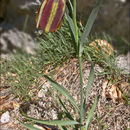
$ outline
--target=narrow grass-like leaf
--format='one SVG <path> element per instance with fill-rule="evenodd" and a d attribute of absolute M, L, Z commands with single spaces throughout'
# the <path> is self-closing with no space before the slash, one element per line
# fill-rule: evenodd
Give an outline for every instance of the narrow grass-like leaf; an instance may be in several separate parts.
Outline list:
<path fill-rule="evenodd" d="M 88 19 L 87 23 L 85 27 L 85 29 L 81 37 L 79 51 L 79 55 L 82 55 L 83 48 L 83 44 L 85 43 L 90 32 L 96 18 L 97 14 L 99 10 L 99 8 L 102 2 L 102 0 L 98 0 L 97 4 L 96 5 L 93 9 Z"/>
<path fill-rule="evenodd" d="M 66 18 L 69 24 L 69 26 L 73 35 L 75 41 L 76 43 L 76 36 L 74 23 L 71 17 L 67 14 L 66 13 Z"/>
<path fill-rule="evenodd" d="M 79 39 L 78 30 L 78 29 L 76 17 L 76 13 L 77 1 L 75 0 L 73 0 L 73 10 L 72 15 L 74 24 L 76 37 L 76 41 L 75 41 L 78 47 L 79 40 L 78 37 Z"/>
<path fill-rule="evenodd" d="M 84 104 L 85 105 L 84 108 L 85 108 L 87 102 L 88 94 L 92 86 L 94 79 L 94 66 L 92 64 L 91 67 L 90 73 L 88 79 L 88 83 L 87 84 L 85 97 Z"/>
<path fill-rule="evenodd" d="M 30 130 L 41 130 L 37 128 L 36 128 L 29 124 L 26 124 L 22 122 L 20 120 L 18 121 L 22 124 L 21 125 Z"/>
<path fill-rule="evenodd" d="M 86 93 L 85 98 L 82 105 L 80 109 L 81 109 L 80 117 L 82 120 L 83 121 L 86 115 L 85 113 L 86 113 L 85 109 L 86 111 L 86 104 L 88 96 L 88 94 L 91 88 L 94 78 L 94 68 L 95 67 L 91 66 L 90 75 L 89 73 L 88 81 L 86 89 Z"/>
<path fill-rule="evenodd" d="M 63 110 L 64 110 L 65 113 L 67 118 L 71 120 L 74 120 L 68 111 L 61 99 L 59 97 L 59 101 L 61 105 Z"/>
<path fill-rule="evenodd" d="M 33 121 L 41 124 L 52 125 L 62 125 L 60 126 L 72 125 L 79 124 L 79 122 L 72 120 L 55 120 L 53 121 L 41 120 L 29 117 L 24 113 L 21 114 L 26 117 L 28 120 L 32 120 Z"/>
<path fill-rule="evenodd" d="M 27 24 L 29 19 L 29 15 L 27 14 L 25 18 L 23 29 L 22 31 L 25 32 L 27 28 Z"/>
<path fill-rule="evenodd" d="M 50 83 L 54 88 L 55 89 L 66 97 L 70 102 L 76 109 L 79 113 L 79 109 L 78 106 L 71 95 L 70 94 L 65 88 L 54 81 L 50 78 L 48 76 L 44 75 L 44 76 L 47 80 L 47 81 L 51 82 Z"/>
<path fill-rule="evenodd" d="M 98 99 L 96 98 L 98 97 L 96 97 L 93 105 L 88 115 L 88 117 L 86 121 L 85 130 L 88 130 L 89 126 L 90 123 L 94 115 L 94 111 L 96 107 Z"/>
<path fill-rule="evenodd" d="M 72 4 L 70 0 L 68 0 L 68 1 L 70 5 L 72 13 L 73 12 L 73 8 Z"/>

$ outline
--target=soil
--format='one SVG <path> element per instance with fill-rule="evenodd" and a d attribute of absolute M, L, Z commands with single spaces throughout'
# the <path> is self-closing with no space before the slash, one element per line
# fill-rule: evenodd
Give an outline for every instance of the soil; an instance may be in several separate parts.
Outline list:
<path fill-rule="evenodd" d="M 105 76 L 99 76 L 97 73 L 103 71 L 101 67 L 95 64 L 95 75 L 94 82 L 89 93 L 86 111 L 86 119 L 88 114 L 88 113 L 92 106 L 94 102 L 95 97 L 98 96 L 98 101 L 96 109 L 94 115 L 94 117 L 90 125 L 90 130 L 125 130 L 130 129 L 130 124 L 129 119 L 130 117 L 129 94 L 127 98 L 124 97 L 124 92 L 128 94 L 130 90 L 128 79 L 127 77 L 123 77 L 114 84 L 112 84 L 107 80 Z M 57 97 L 59 96 L 60 98 L 65 104 L 69 112 L 73 115 L 74 119 L 78 119 L 78 115 L 75 112 L 70 104 L 65 97 L 57 93 L 44 78 L 40 78 L 42 79 L 41 84 L 42 88 L 38 91 L 36 86 L 36 90 L 29 102 L 21 101 L 20 97 L 14 97 L 14 95 L 10 93 L 10 87 L 5 87 L 1 88 L 0 100 L 1 98 L 0 105 L 1 105 L 0 109 L 1 111 L 0 116 L 1 118 L 3 113 L 9 111 L 10 121 L 6 123 L 1 123 L 1 130 L 27 130 L 18 122 L 17 118 L 22 121 L 26 123 L 26 119 L 21 115 L 20 110 L 22 109 L 28 116 L 44 120 L 55 120 L 59 118 L 63 115 L 63 111 L 60 106 L 58 102 Z M 58 67 L 54 70 L 49 71 L 52 68 L 48 67 L 46 74 L 52 77 L 56 81 L 60 84 L 64 86 L 71 94 L 80 107 L 80 82 L 78 62 L 77 59 L 72 59 L 68 63 Z M 83 64 L 84 84 L 84 94 L 87 83 L 89 74 L 91 66 L 86 60 Z M 36 124 L 43 130 L 53 130 L 58 128 L 56 127 L 52 127 L 44 125 Z"/>

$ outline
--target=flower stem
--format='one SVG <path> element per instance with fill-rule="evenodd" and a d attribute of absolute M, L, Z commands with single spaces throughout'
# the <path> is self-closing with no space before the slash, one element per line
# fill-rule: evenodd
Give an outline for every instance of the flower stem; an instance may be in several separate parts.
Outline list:
<path fill-rule="evenodd" d="M 73 0 L 73 13 L 72 11 L 74 25 L 75 27 L 76 41 L 75 40 L 76 44 L 77 52 L 78 56 L 79 55 L 78 58 L 79 65 L 80 77 L 80 87 L 81 91 L 80 89 L 81 93 L 81 98 L 80 113 L 80 124 L 81 122 L 80 130 L 83 130 L 83 125 L 84 115 L 83 100 L 83 79 L 82 64 L 82 53 L 81 55 L 78 54 L 79 53 L 79 44 L 78 46 L 79 42 L 78 35 L 78 30 L 76 16 L 76 0 Z"/>

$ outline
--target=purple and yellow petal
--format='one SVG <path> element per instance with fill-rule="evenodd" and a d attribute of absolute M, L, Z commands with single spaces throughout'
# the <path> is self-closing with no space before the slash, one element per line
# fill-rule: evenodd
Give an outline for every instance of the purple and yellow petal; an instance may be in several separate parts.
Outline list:
<path fill-rule="evenodd" d="M 59 27 L 61 24 L 63 17 L 65 9 L 65 1 L 64 0 L 60 0 L 58 6 L 58 8 L 52 23 L 49 31 L 52 32 L 56 30 L 58 27 L 59 29 Z"/>
<path fill-rule="evenodd" d="M 51 31 L 50 29 L 53 21 L 57 12 L 59 0 L 52 0 L 55 2 L 53 2 L 50 15 L 45 29 L 45 32 L 50 32 L 48 31 L 52 32 Z"/>
<path fill-rule="evenodd" d="M 52 32 L 56 31 L 59 27 L 59 25 L 60 25 L 63 18 L 63 17 L 65 10 L 65 0 L 43 0 L 42 4 L 41 5 L 40 9 L 38 13 L 37 22 L 37 26 L 36 26 L 37 28 L 40 27 L 44 30 L 45 30 L 46 33 L 51 32 Z"/>

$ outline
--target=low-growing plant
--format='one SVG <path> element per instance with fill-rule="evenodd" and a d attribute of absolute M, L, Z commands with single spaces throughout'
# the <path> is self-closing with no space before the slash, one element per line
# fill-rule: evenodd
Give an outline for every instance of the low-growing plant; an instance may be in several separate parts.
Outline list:
<path fill-rule="evenodd" d="M 38 70 L 35 67 L 33 63 L 32 59 L 30 55 L 26 55 L 26 57 L 20 54 L 18 56 L 18 54 L 10 60 L 6 61 L 7 60 L 3 60 L 2 66 L 1 66 L 4 72 L 5 71 L 6 71 L 5 73 L 3 72 L 2 73 L 4 77 L 4 82 L 3 86 L 7 86 L 7 85 L 11 87 L 11 90 L 15 96 L 19 96 L 22 99 L 26 99 L 26 101 L 29 97 L 28 94 L 30 87 L 37 84 L 38 86 L 37 82 L 38 83 L 37 78 L 39 74 Z M 6 62 L 6 64 L 3 63 Z"/>
<path fill-rule="evenodd" d="M 40 77 L 43 76 L 43 72 L 45 71 L 46 66 L 50 65 L 54 68 L 59 65 L 62 65 L 64 60 L 65 61 L 71 58 L 75 57 L 75 51 L 73 46 L 71 43 L 71 38 L 68 27 L 67 21 L 65 21 L 61 29 L 54 34 L 55 33 L 45 34 L 44 34 L 37 38 L 37 49 L 36 49 L 34 54 L 26 54 L 28 53 L 22 51 L 14 53 L 11 57 L 10 55 L 10 59 L 6 59 L 0 58 L 0 66 L 1 70 L 0 71 L 2 84 L 1 82 L 0 87 L 9 86 L 11 87 L 11 91 L 15 96 L 20 97 L 21 100 L 28 101 L 34 95 L 30 95 L 30 89 L 34 93 L 40 89 L 41 85 L 39 84 L 40 82 Z M 69 33 L 66 33 L 66 37 L 64 37 L 66 31 L 67 32 Z"/>
<path fill-rule="evenodd" d="M 88 96 L 89 91 L 91 88 L 94 78 L 94 65 L 92 64 L 89 77 L 88 79 L 88 83 L 86 87 L 86 93 L 84 96 L 83 89 L 83 81 L 82 62 L 82 56 L 84 49 L 84 44 L 86 41 L 91 30 L 93 24 L 97 15 L 99 8 L 101 4 L 102 0 L 98 0 L 88 19 L 87 23 L 83 31 L 83 33 L 78 29 L 76 17 L 76 0 L 73 0 L 73 4 L 71 4 L 70 0 L 68 1 L 69 3 L 71 8 L 72 14 L 72 19 L 69 14 L 70 14 L 68 9 L 65 10 L 67 10 L 65 16 L 68 22 L 71 34 L 73 46 L 75 47 L 76 57 L 77 55 L 79 63 L 80 81 L 80 90 L 81 94 L 80 108 L 77 104 L 71 95 L 64 87 L 60 85 L 56 82 L 52 80 L 52 79 L 45 75 L 44 76 L 46 79 L 54 88 L 56 90 L 60 93 L 64 95 L 69 101 L 72 105 L 76 113 L 79 114 L 79 119 L 75 120 L 74 120 L 72 115 L 69 113 L 62 100 L 59 97 L 59 101 L 68 119 L 64 120 L 60 120 L 48 121 L 40 120 L 29 117 L 25 114 L 23 113 L 24 116 L 28 119 L 38 123 L 49 125 L 58 125 L 59 129 L 65 129 L 69 128 L 65 126 L 75 126 L 72 128 L 77 130 L 79 128 L 82 130 L 84 129 L 87 130 L 94 114 L 94 111 L 96 107 L 97 101 L 97 97 L 95 97 L 95 100 L 93 105 L 86 119 L 86 107 Z M 22 125 L 29 129 L 34 130 L 39 129 L 34 127 L 33 126 L 26 123 L 27 124 L 25 124 L 21 122 Z M 43 6 L 42 4 L 41 9 L 43 9 L 46 2 L 44 0 L 43 2 Z M 45 33 L 46 32 L 48 32 L 48 28 L 45 28 Z M 65 0 L 62 0 L 63 3 L 65 3 Z M 60 0 L 58 1 L 54 1 L 57 2 L 61 2 Z M 55 3 L 54 5 L 56 6 L 57 4 Z M 51 35 L 50 33 L 47 35 Z M 50 15 L 53 16 L 54 14 Z M 47 8 L 46 5 L 45 8 Z M 41 16 L 41 11 L 40 14 Z M 42 27 L 43 28 L 44 30 L 44 27 Z"/>
<path fill-rule="evenodd" d="M 11 55 L 9 60 L 1 58 L 0 60 L 0 64 L 1 72 L 0 70 L 1 75 L 1 79 L 2 83 L 1 82 L 0 87 L 9 86 L 11 87 L 11 92 L 16 96 L 20 97 L 20 99 L 27 101 L 34 95 L 31 95 L 29 94 L 31 89 L 32 90 L 34 91 L 37 85 L 37 90 L 40 89 L 40 78 L 45 70 L 46 66 L 50 65 L 50 64 L 54 67 L 55 67 L 62 64 L 62 62 L 75 56 L 75 53 L 73 45 L 71 43 L 70 36 L 69 32 L 66 36 L 66 38 L 63 37 L 66 30 L 67 24 L 66 22 L 63 27 L 57 33 L 56 31 L 56 36 L 52 33 L 49 35 L 45 34 L 44 36 L 40 36 L 44 38 L 38 38 L 37 48 L 35 54 L 27 54 L 26 52 L 22 52 L 22 50 L 20 54 L 19 52 Z M 61 36 L 61 40 L 60 38 Z"/>
<path fill-rule="evenodd" d="M 103 69 L 103 71 L 97 74 L 99 75 L 103 75 L 101 76 L 105 75 L 109 78 L 110 77 L 114 78 L 114 77 L 118 79 L 118 77 L 119 79 L 121 75 L 121 71 L 117 66 L 116 59 L 115 57 L 114 50 L 111 51 L 113 52 L 109 55 L 106 53 L 104 51 L 101 47 L 101 46 L 97 44 L 97 47 L 100 48 L 101 48 L 100 51 L 96 49 L 94 48 L 96 47 L 91 46 L 87 46 L 87 44 L 84 48 L 85 52 L 84 50 L 84 58 L 85 60 L 87 56 L 88 60 L 88 61 L 92 61 L 96 64 L 100 65 Z M 90 44 L 91 39 L 89 42 Z"/>

